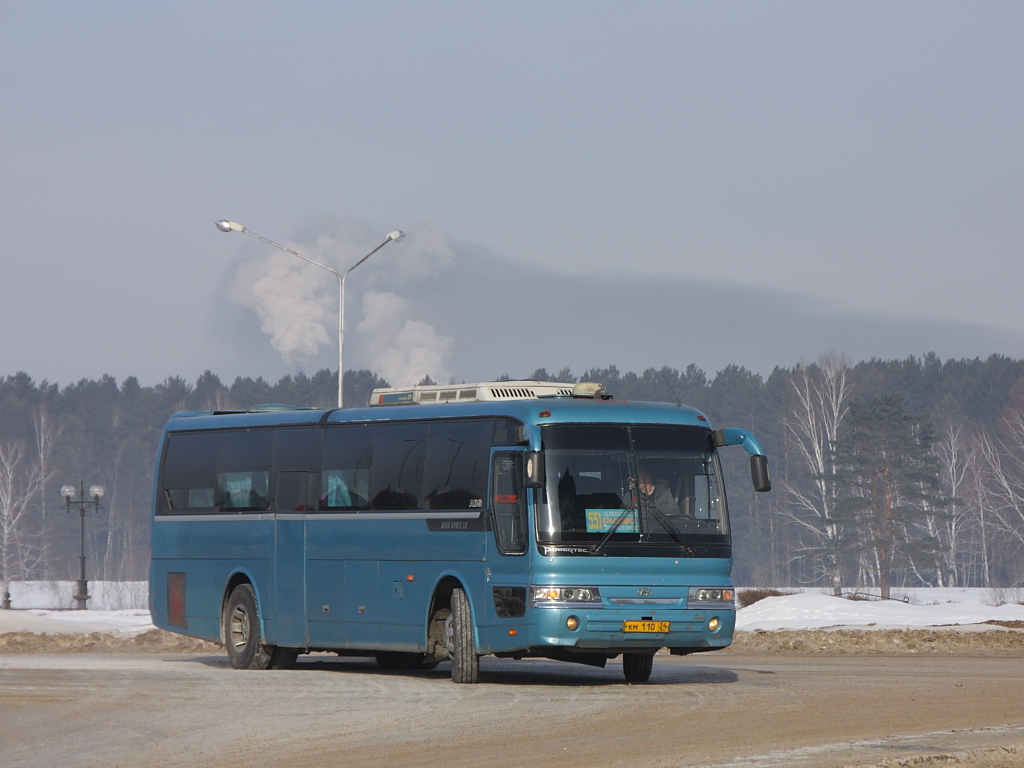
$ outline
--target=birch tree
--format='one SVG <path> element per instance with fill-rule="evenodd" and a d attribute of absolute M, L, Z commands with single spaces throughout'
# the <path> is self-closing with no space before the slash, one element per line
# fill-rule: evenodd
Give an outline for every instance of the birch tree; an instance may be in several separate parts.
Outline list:
<path fill-rule="evenodd" d="M 1022 577 L 1019 555 L 1024 547 L 1024 408 L 1015 407 L 1005 410 L 998 433 L 983 432 L 979 435 L 978 444 L 980 471 L 979 506 L 983 522 L 1000 535 L 992 539 L 993 545 L 987 553 L 989 559 L 999 560 L 1003 564 L 1001 581 L 1019 581 Z M 986 582 L 992 576 L 986 561 Z"/>
<path fill-rule="evenodd" d="M 965 498 L 967 483 L 971 466 L 971 443 L 966 429 L 962 423 L 950 423 L 944 429 L 939 440 L 935 442 L 933 450 L 939 462 L 940 478 L 944 495 L 948 500 L 948 507 L 940 514 L 928 514 L 924 520 L 928 536 L 943 540 L 942 561 L 936 569 L 936 586 L 943 587 L 949 586 L 948 579 L 956 586 L 966 586 L 960 570 L 961 546 L 965 531 L 970 523 L 971 508 Z"/>
<path fill-rule="evenodd" d="M 56 470 L 53 460 L 53 451 L 62 429 L 60 422 L 51 415 L 46 405 L 43 404 L 33 411 L 33 421 L 37 463 L 36 467 L 37 473 L 36 484 L 38 488 L 40 516 L 46 519 L 47 503 L 46 489 L 56 474 Z"/>
<path fill-rule="evenodd" d="M 38 549 L 33 546 L 29 539 L 27 527 L 30 504 L 37 491 L 38 473 L 30 464 L 30 455 L 21 442 L 3 440 L 0 444 L 0 584 L 3 596 L 9 593 L 10 582 L 15 578 L 24 578 L 32 566 L 33 560 L 38 558 Z"/>
<path fill-rule="evenodd" d="M 799 556 L 810 559 L 838 596 L 841 592 L 844 528 L 835 513 L 836 489 L 833 461 L 833 453 L 843 421 L 848 412 L 852 389 L 848 366 L 844 358 L 826 354 L 813 366 L 800 365 L 794 372 L 792 379 L 793 406 L 784 419 L 785 428 L 805 474 L 806 483 L 784 481 L 783 485 L 793 502 L 786 513 L 798 529 L 801 542 Z"/>
<path fill-rule="evenodd" d="M 973 437 L 968 458 L 970 469 L 971 482 L 968 488 L 968 496 L 977 516 L 978 528 L 978 542 L 980 546 L 980 551 L 982 570 L 982 587 L 991 587 L 991 571 L 990 564 L 991 560 L 988 548 L 988 523 L 992 518 L 989 504 L 990 498 L 985 485 L 986 465 L 982 441 L 988 437 L 983 433 L 976 433 Z"/>

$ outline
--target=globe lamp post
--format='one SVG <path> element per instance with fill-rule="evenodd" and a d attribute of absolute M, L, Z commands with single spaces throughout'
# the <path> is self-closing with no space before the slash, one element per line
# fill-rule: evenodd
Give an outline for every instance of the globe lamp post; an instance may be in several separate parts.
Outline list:
<path fill-rule="evenodd" d="M 69 484 L 62 486 L 60 491 L 66 503 L 66 512 L 70 513 L 73 506 L 78 510 L 80 517 L 81 542 L 80 551 L 80 574 L 77 583 L 77 592 L 73 597 L 77 604 L 75 609 L 82 610 L 87 609 L 87 601 L 90 599 L 86 577 L 85 564 L 86 560 L 84 548 L 84 524 L 86 511 L 90 509 L 98 513 L 100 509 L 100 499 L 104 496 L 105 490 L 101 484 L 92 484 L 88 490 L 90 498 L 86 498 L 84 486 L 84 482 L 80 482 L 79 499 L 73 500 L 76 490 L 73 485 Z"/>

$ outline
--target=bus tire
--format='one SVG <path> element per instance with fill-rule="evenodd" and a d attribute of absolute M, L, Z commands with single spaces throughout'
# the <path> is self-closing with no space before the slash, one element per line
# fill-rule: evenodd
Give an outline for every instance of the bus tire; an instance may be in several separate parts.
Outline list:
<path fill-rule="evenodd" d="M 451 653 L 452 679 L 454 683 L 470 684 L 478 682 L 479 666 L 479 659 L 475 652 L 471 611 L 468 599 L 462 588 L 454 588 L 451 597 L 452 625 L 452 644 Z"/>
<path fill-rule="evenodd" d="M 649 680 L 652 671 L 654 655 L 653 653 L 623 653 L 623 671 L 625 679 L 629 682 L 634 683 L 645 682 Z"/>
<path fill-rule="evenodd" d="M 248 584 L 240 584 L 231 592 L 224 615 L 224 634 L 229 661 L 234 669 L 262 670 L 270 667 L 274 648 L 262 642 L 258 609 L 253 588 Z"/>

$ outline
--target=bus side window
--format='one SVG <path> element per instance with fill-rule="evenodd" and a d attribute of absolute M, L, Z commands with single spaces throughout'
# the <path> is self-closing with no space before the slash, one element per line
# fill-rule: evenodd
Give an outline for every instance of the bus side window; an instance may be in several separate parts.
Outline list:
<path fill-rule="evenodd" d="M 322 436 L 322 431 L 314 427 L 305 426 L 276 429 L 274 452 L 274 468 L 279 471 L 306 471 L 318 469 L 320 460 Z"/>
<path fill-rule="evenodd" d="M 277 472 L 276 495 L 274 509 L 279 512 L 303 512 L 315 510 L 315 497 L 310 492 L 310 473 L 295 471 Z"/>
<path fill-rule="evenodd" d="M 214 506 L 221 510 L 262 511 L 269 508 L 268 471 L 249 471 L 245 472 L 234 472 L 218 473 L 216 486 L 213 496 Z"/>
<path fill-rule="evenodd" d="M 427 445 L 426 469 L 422 486 L 423 496 L 421 507 L 434 510 L 478 510 L 483 509 L 487 491 L 487 470 L 494 429 L 494 420 L 488 419 L 447 422 L 432 422 Z"/>
<path fill-rule="evenodd" d="M 323 506 L 330 509 L 367 509 L 369 490 L 369 469 L 356 469 L 336 469 L 326 470 L 323 475 L 321 495 Z"/>
<path fill-rule="evenodd" d="M 272 430 L 262 429 L 225 432 L 222 436 L 217 464 L 216 482 L 213 501 L 215 507 L 223 511 L 264 511 L 270 508 L 269 487 L 269 478 L 273 453 L 274 435 Z"/>
<path fill-rule="evenodd" d="M 425 422 L 408 422 L 386 423 L 376 425 L 373 446 L 373 458 L 370 470 L 369 507 L 374 510 L 389 511 L 413 510 L 420 509 L 430 423 Z"/>
<path fill-rule="evenodd" d="M 496 453 L 493 458 L 493 487 L 492 510 L 494 521 L 494 529 L 498 550 L 504 554 L 524 554 L 527 549 L 527 520 L 526 499 L 523 486 L 523 454 L 519 452 L 511 453 Z"/>
<path fill-rule="evenodd" d="M 364 510 L 369 508 L 369 486 L 371 458 L 375 427 L 367 425 L 331 426 L 325 430 L 322 462 L 320 475 L 319 506 L 320 511 L 341 511 Z"/>

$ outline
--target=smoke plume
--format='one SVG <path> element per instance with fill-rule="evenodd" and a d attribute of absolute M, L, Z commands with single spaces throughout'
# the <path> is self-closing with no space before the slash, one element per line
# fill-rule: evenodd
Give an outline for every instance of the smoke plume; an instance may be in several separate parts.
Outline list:
<path fill-rule="evenodd" d="M 371 369 L 384 378 L 393 386 L 404 386 L 417 383 L 428 375 L 435 381 L 442 382 L 449 380 L 450 374 L 445 365 L 451 354 L 454 342 L 452 338 L 440 335 L 433 326 L 421 320 L 409 319 L 410 306 L 408 301 L 394 293 L 369 290 L 364 293 L 362 299 L 363 320 L 358 324 L 358 332 L 366 335 Z"/>
<path fill-rule="evenodd" d="M 251 309 L 259 319 L 261 331 L 269 337 L 270 344 L 290 366 L 301 366 L 323 347 L 337 342 L 338 280 L 322 268 L 270 247 L 263 257 L 239 264 L 230 282 L 229 297 L 234 304 Z M 362 304 L 364 318 L 355 329 L 358 339 L 347 338 L 346 353 L 354 340 L 357 354 L 362 348 L 362 361 L 391 382 L 409 382 L 420 370 L 417 381 L 424 375 L 448 379 L 444 363 L 451 355 L 453 340 L 440 335 L 432 325 L 411 316 L 410 304 L 398 294 L 371 290 L 364 294 Z M 381 288 L 407 287 L 449 268 L 454 260 L 447 238 L 437 227 L 419 224 L 411 226 L 404 241 L 389 244 L 355 272 L 361 284 Z M 384 234 L 371 229 L 365 222 L 324 217 L 308 225 L 297 241 L 282 244 L 342 273 L 382 242 Z M 349 317 L 355 307 L 349 278 Z"/>

